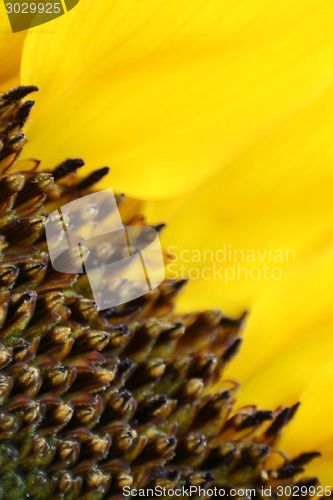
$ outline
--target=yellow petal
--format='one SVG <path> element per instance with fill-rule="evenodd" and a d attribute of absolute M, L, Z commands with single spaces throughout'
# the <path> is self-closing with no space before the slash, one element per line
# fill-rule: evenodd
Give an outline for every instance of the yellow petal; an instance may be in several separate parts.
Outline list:
<path fill-rule="evenodd" d="M 194 189 L 270 134 L 274 136 L 277 125 L 309 105 L 330 86 L 333 80 L 333 32 L 331 28 L 333 5 L 330 0 L 275 1 L 223 0 L 158 0 L 95 2 L 92 9 L 90 0 L 82 0 L 71 12 L 48 24 L 48 31 L 30 30 L 25 45 L 22 68 L 22 84 L 39 84 L 42 89 L 29 131 L 30 140 L 25 155 L 40 157 L 48 168 L 70 154 L 84 157 L 91 168 L 105 164 L 113 167 L 112 177 L 106 181 L 118 190 L 125 190 L 129 195 L 153 199 L 170 197 Z M 314 122 L 298 123 L 299 131 L 294 138 L 293 150 L 302 150 L 330 113 L 327 108 L 323 117 L 316 116 Z M 323 144 L 325 157 L 328 144 Z"/>
<path fill-rule="evenodd" d="M 4 2 L 0 2 L 0 58 L 1 62 L 0 79 L 0 91 L 6 91 L 12 88 L 13 84 L 17 85 L 19 81 L 18 79 L 20 71 L 21 58 L 24 40 L 26 35 L 25 31 L 13 34 L 11 29 Z"/>
<path fill-rule="evenodd" d="M 332 360 L 333 342 L 333 311 L 332 307 L 333 293 L 333 250 L 313 260 L 311 264 L 300 266 L 276 287 L 268 290 L 255 304 L 250 314 L 244 334 L 244 342 L 239 355 L 230 366 L 226 376 L 234 377 L 243 384 L 238 404 L 242 405 L 250 402 L 268 408 L 276 407 L 280 405 L 291 405 L 298 401 L 310 381 Z"/>
<path fill-rule="evenodd" d="M 327 326 L 304 333 L 301 339 L 290 339 L 289 345 L 281 353 L 278 345 L 278 353 L 270 361 L 264 362 L 259 361 L 258 371 L 254 374 L 243 384 L 237 404 L 242 406 L 250 401 L 266 409 L 275 408 L 281 405 L 292 405 L 299 400 L 301 393 L 315 374 L 322 369 L 323 365 L 331 361 L 333 348 L 333 320 Z M 260 346 L 266 341 L 262 336 Z M 249 360 L 250 370 L 253 362 Z M 244 364 L 244 358 L 241 356 Z"/>
<path fill-rule="evenodd" d="M 333 363 L 330 363 L 318 373 L 318 375 L 309 381 L 309 385 L 301 396 L 301 405 L 293 420 L 286 428 L 280 440 L 279 446 L 291 456 L 300 451 L 300 447 L 304 450 L 311 451 L 315 450 L 322 452 L 322 458 L 316 461 L 307 468 L 307 475 L 318 476 L 321 480 L 323 486 L 328 486 L 333 487 L 332 479 L 333 463 L 333 430 L 332 423 L 333 401 L 332 395 L 333 391 Z"/>
<path fill-rule="evenodd" d="M 331 146 L 331 138 L 333 131 L 333 87 L 323 94 L 310 105 L 300 110 L 275 128 L 274 133 L 267 136 L 254 147 L 195 191 L 175 200 L 151 203 L 146 208 L 151 220 L 168 222 L 168 229 L 163 236 L 164 246 L 176 254 L 177 261 L 170 263 L 169 268 L 171 277 L 179 276 L 182 271 L 191 278 L 191 283 L 180 298 L 179 309 L 222 307 L 230 314 L 240 314 L 244 309 L 251 308 L 256 298 L 269 286 L 275 286 L 281 276 L 283 281 L 287 271 L 302 263 L 331 243 L 332 235 L 333 207 L 331 199 L 333 183 L 333 150 Z M 264 266 L 269 268 L 265 274 Z"/>

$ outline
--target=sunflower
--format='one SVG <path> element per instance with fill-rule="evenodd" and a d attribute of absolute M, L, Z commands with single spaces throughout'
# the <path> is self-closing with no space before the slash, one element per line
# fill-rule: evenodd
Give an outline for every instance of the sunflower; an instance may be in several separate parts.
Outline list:
<path fill-rule="evenodd" d="M 74 212 L 75 224 L 67 226 L 87 235 L 88 225 L 110 223 L 109 215 L 103 216 L 105 203 L 88 202 L 95 186 L 108 172 L 108 167 L 101 168 L 80 179 L 75 173 L 84 165 L 82 159 L 68 159 L 50 171 L 37 170 L 38 162 L 19 160 L 25 141 L 22 127 L 28 118 L 33 100 L 22 100 L 38 88 L 31 86 L 22 86 L 0 96 L 1 147 L 0 168 L 3 174 L 0 178 L 1 205 L 0 230 L 1 251 L 0 266 L 1 321 L 0 338 L 0 498 L 14 500 L 33 499 L 96 500 L 141 496 L 171 498 L 175 495 L 203 499 L 228 495 L 236 498 L 290 496 L 291 492 L 310 498 L 320 492 L 317 478 L 304 475 L 306 465 L 319 456 L 318 452 L 304 452 L 290 458 L 278 450 L 277 444 L 283 428 L 294 418 L 298 404 L 270 411 L 251 406 L 235 409 L 238 384 L 223 377 L 224 370 L 239 349 L 243 318 L 232 319 L 215 310 L 181 315 L 174 313 L 174 301 L 185 282 L 169 280 L 145 295 L 99 312 L 85 275 L 57 272 L 50 263 L 48 226 L 45 220 L 52 209 L 85 197 L 85 202 Z M 86 257 L 92 262 L 98 262 L 101 254 L 118 261 L 126 257 L 123 246 L 113 239 L 111 244 L 96 238 Z M 140 233 L 143 219 L 122 194 L 115 198 L 125 224 Z M 131 290 L 131 281 L 121 280 L 112 272 L 103 276 L 105 294 L 125 297 Z M 51 248 L 61 247 L 63 236 L 60 225 L 73 220 L 62 211 L 62 220 L 56 219 Z M 71 269 L 76 268 L 75 254 L 71 254 Z M 54 221 L 54 210 L 48 219 Z"/>
<path fill-rule="evenodd" d="M 227 375 L 243 382 L 239 405 L 254 403 L 266 408 L 303 402 L 293 421 L 282 435 L 281 447 L 291 455 L 301 448 L 322 451 L 323 457 L 307 469 L 329 486 L 333 471 L 331 413 L 332 367 L 330 358 L 333 320 L 332 309 L 332 150 L 331 146 L 333 33 L 331 29 L 332 3 L 326 0 L 235 2 L 231 0 L 159 1 L 93 3 L 81 0 L 72 12 L 43 26 L 21 33 L 9 34 L 5 14 L 1 36 L 3 68 L 2 87 L 7 90 L 20 81 L 23 85 L 39 85 L 40 93 L 33 120 L 26 125 L 28 139 L 23 158 L 41 158 L 43 168 L 51 169 L 69 155 L 84 157 L 88 166 L 82 169 L 83 175 L 96 166 L 110 163 L 113 173 L 102 180 L 100 186 L 112 186 L 119 192 L 125 191 L 151 219 L 168 222 L 168 229 L 163 236 L 164 247 L 174 256 L 177 266 L 172 268 L 179 279 L 184 250 L 199 255 L 194 267 L 197 274 L 178 301 L 179 312 L 217 307 L 236 317 L 249 309 L 241 353 L 227 370 Z M 239 277 L 228 280 L 213 277 L 218 254 L 224 247 L 234 255 L 224 265 L 233 277 L 241 265 L 244 269 Z M 271 250 L 280 252 L 278 279 L 252 274 L 262 265 L 272 265 Z M 209 250 L 213 253 L 213 263 L 202 257 Z M 243 257 L 249 250 L 255 254 L 252 260 Z"/>

